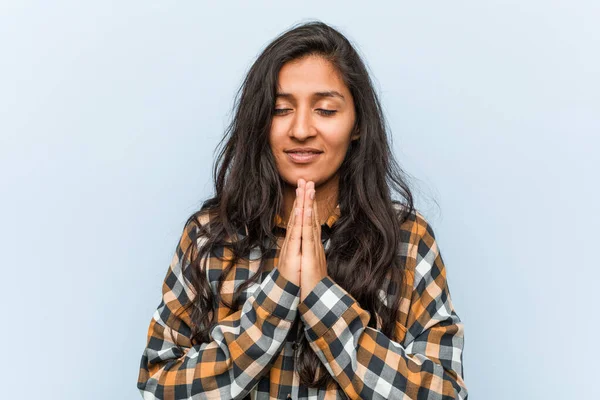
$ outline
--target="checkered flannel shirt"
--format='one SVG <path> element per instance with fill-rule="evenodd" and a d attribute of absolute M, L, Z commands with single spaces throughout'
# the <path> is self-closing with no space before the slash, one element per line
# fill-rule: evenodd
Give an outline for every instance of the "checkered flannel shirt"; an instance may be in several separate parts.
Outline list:
<path fill-rule="evenodd" d="M 190 274 L 181 270 L 184 252 L 196 236 L 193 223 L 185 226 L 162 286 L 162 299 L 150 322 L 146 345 L 142 355 L 137 386 L 144 399 L 433 399 L 467 399 L 468 392 L 464 381 L 462 355 L 464 340 L 464 327 L 453 306 L 446 278 L 446 269 L 431 226 L 417 210 L 402 224 L 402 241 L 398 249 L 406 263 L 406 278 L 401 293 L 400 311 L 393 339 L 367 325 L 371 316 L 348 292 L 329 277 L 323 278 L 301 303 L 299 298 L 300 288 L 283 277 L 277 269 L 279 250 L 285 236 L 285 224 L 278 215 L 275 226 L 281 240 L 268 256 L 266 268 L 258 282 L 245 289 L 242 308 L 235 312 L 221 303 L 217 309 L 218 323 L 210 330 L 211 342 L 192 345 L 190 338 L 191 319 L 188 312 L 176 317 L 179 310 L 192 296 Z M 306 336 L 312 349 L 336 382 L 336 386 L 327 389 L 307 388 L 299 383 L 299 377 L 295 371 L 293 355 L 296 337 L 302 334 Z M 258 260 L 251 254 L 249 259 L 241 260 L 227 277 L 220 296 L 230 302 L 236 287 L 257 272 Z M 206 273 L 214 293 L 225 263 L 215 257 L 208 260 Z M 322 241 L 327 250 L 332 225 L 340 217 L 339 205 L 322 226 Z M 381 290 L 380 295 L 385 304 L 391 294 Z M 179 350 L 171 340 L 168 330 L 173 331 L 174 341 L 185 350 Z M 195 242 L 199 247 L 205 239 L 200 237 Z M 226 248 L 221 248 L 222 255 L 230 254 Z M 208 222 L 206 214 L 201 224 Z"/>

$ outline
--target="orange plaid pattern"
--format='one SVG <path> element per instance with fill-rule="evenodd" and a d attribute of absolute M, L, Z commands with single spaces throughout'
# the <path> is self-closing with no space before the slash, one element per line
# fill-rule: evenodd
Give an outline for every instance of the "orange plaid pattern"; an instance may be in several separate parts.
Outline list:
<path fill-rule="evenodd" d="M 406 264 L 405 287 L 401 288 L 400 315 L 393 338 L 388 337 L 379 330 L 367 326 L 370 315 L 348 292 L 329 277 L 323 278 L 303 302 L 299 301 L 300 288 L 283 277 L 277 269 L 279 250 L 285 236 L 285 225 L 279 216 L 275 220 L 280 239 L 276 248 L 266 255 L 266 268 L 259 280 L 245 290 L 241 310 L 233 311 L 221 303 L 217 309 L 218 323 L 211 329 L 211 342 L 191 345 L 190 314 L 175 315 L 192 296 L 189 272 L 182 269 L 184 250 L 193 244 L 197 227 L 185 226 L 163 284 L 162 299 L 150 322 L 145 349 L 142 356 L 137 385 L 144 399 L 451 399 L 467 399 L 468 393 L 464 380 L 462 356 L 464 341 L 464 326 L 453 307 L 446 279 L 446 270 L 432 228 L 418 211 L 402 224 L 402 242 L 398 248 Z M 310 345 L 338 386 L 327 389 L 307 388 L 299 384 L 293 357 L 295 339 L 298 334 L 305 334 Z M 252 253 L 231 270 L 222 289 L 222 297 L 230 301 L 236 287 L 257 272 L 259 260 Z M 208 260 L 206 273 L 214 293 L 225 263 L 215 257 Z M 331 229 L 340 214 L 339 205 L 322 226 L 323 244 L 327 250 Z M 381 290 L 382 299 L 386 304 L 392 293 Z M 228 256 L 228 248 L 220 248 L 221 255 Z M 195 245 L 201 245 L 203 238 L 198 238 Z M 169 331 L 173 332 L 175 344 L 171 340 Z M 205 214 L 201 223 L 209 222 Z"/>

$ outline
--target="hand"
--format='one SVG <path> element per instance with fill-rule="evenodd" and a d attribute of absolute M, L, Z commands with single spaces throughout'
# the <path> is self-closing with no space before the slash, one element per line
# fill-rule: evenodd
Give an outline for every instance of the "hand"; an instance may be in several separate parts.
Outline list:
<path fill-rule="evenodd" d="M 319 222 L 317 203 L 315 198 L 314 181 L 307 182 L 300 178 L 296 192 L 296 196 L 288 222 L 284 241 L 279 258 L 278 269 L 284 278 L 301 287 L 301 292 L 300 296 L 301 302 L 323 277 L 327 276 L 327 267 L 325 254 L 321 239 L 321 228 Z"/>
<path fill-rule="evenodd" d="M 301 255 L 302 221 L 301 215 L 302 209 L 297 195 L 292 208 L 286 230 L 286 235 L 280 253 L 278 265 L 278 269 L 284 278 L 300 287 Z"/>
<path fill-rule="evenodd" d="M 327 266 L 324 248 L 321 239 L 321 228 L 319 220 L 315 189 L 313 181 L 306 182 L 300 178 L 298 186 L 295 207 L 302 209 L 301 248 L 300 291 L 300 300 L 303 301 L 306 297 L 314 288 L 320 280 L 327 276 Z M 299 198 L 301 205 L 297 205 Z"/>

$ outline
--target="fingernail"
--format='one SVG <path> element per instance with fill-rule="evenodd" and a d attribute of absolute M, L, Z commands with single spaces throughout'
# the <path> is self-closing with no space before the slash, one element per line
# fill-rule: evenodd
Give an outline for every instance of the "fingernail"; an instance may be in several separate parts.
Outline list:
<path fill-rule="evenodd" d="M 300 208 L 296 208 L 295 211 L 296 216 L 299 216 L 301 211 Z"/>
<path fill-rule="evenodd" d="M 306 215 L 309 217 L 310 217 L 312 213 L 312 209 L 308 208 L 306 211 Z"/>

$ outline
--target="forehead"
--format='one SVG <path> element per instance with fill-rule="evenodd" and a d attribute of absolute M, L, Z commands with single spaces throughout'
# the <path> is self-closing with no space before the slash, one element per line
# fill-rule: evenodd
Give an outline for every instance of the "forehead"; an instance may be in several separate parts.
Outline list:
<path fill-rule="evenodd" d="M 343 81 L 339 73 L 332 63 L 322 57 L 312 55 L 288 62 L 281 67 L 278 77 L 278 88 L 277 93 L 284 93 L 290 95 L 285 97 L 301 97 L 312 96 L 316 94 L 333 93 L 333 96 L 325 96 L 337 98 L 343 100 L 333 92 L 339 93 L 345 99 L 349 98 L 349 90 Z"/>

